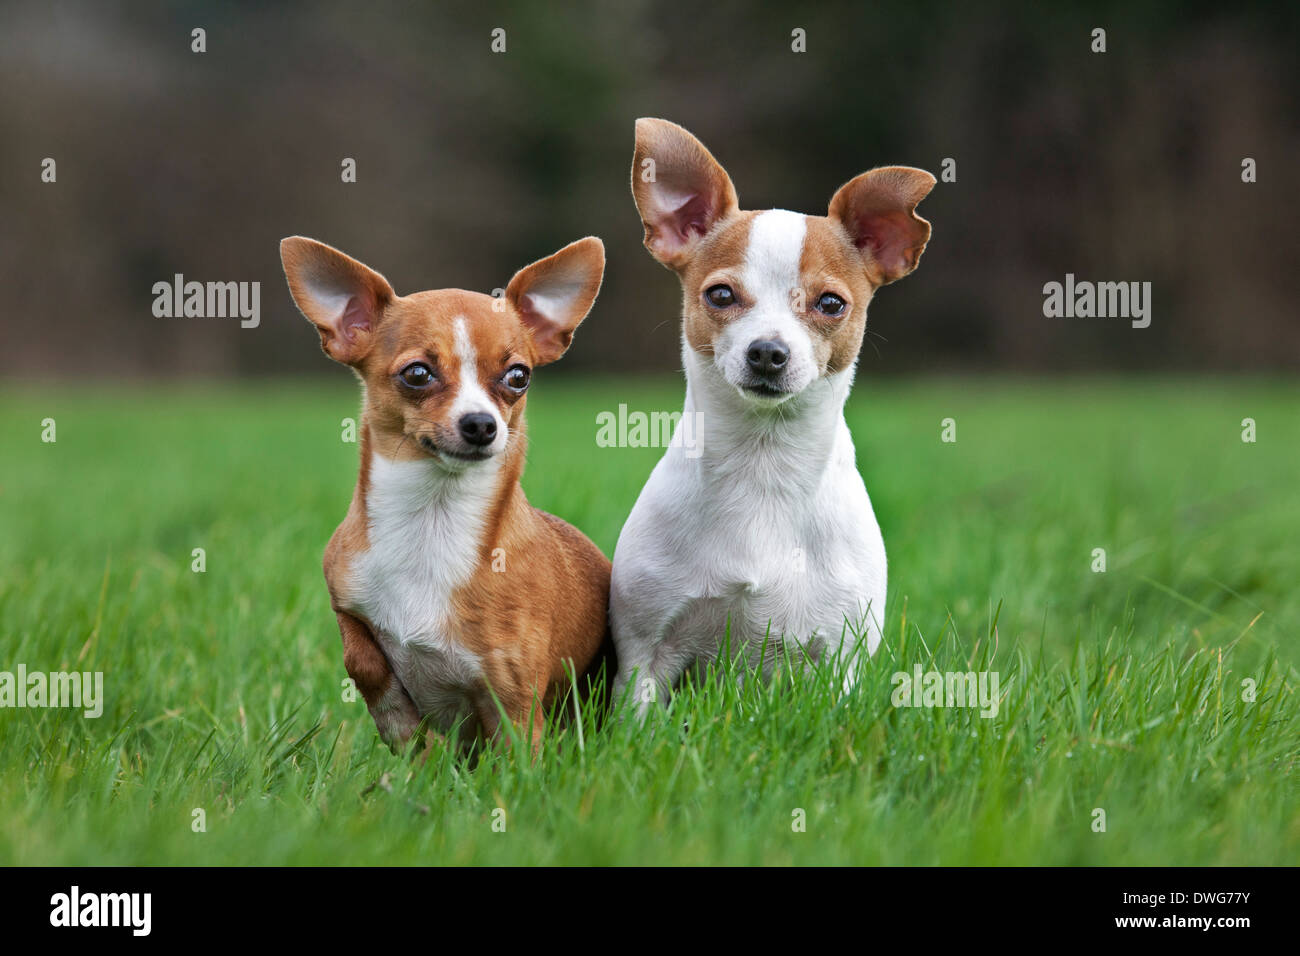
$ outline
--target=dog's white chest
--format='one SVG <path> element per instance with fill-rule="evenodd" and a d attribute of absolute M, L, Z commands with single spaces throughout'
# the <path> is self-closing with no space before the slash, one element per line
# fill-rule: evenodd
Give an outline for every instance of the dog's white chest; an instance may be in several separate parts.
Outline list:
<path fill-rule="evenodd" d="M 883 551 L 876 557 L 879 531 L 858 472 L 837 467 L 826 474 L 821 485 L 806 497 L 795 494 L 783 496 L 760 484 L 736 484 L 720 505 L 721 514 L 749 512 L 748 519 L 728 529 L 724 520 L 713 524 L 710 546 L 696 567 L 700 581 L 708 583 L 706 597 L 718 596 L 750 637 L 766 633 L 796 642 L 838 640 L 846 616 L 860 626 L 861 606 L 873 596 L 865 591 L 875 564 L 883 573 Z"/>
<path fill-rule="evenodd" d="M 657 671 L 666 659 L 681 663 L 715 657 L 727 637 L 734 651 L 745 645 L 755 661 L 765 638 L 787 648 L 802 647 L 817 655 L 827 649 L 851 648 L 860 638 L 868 655 L 878 646 L 886 593 L 886 559 L 881 533 L 854 458 L 851 436 L 837 413 L 829 456 L 815 473 L 807 470 L 808 450 L 788 443 L 763 444 L 741 435 L 744 454 L 710 462 L 704 468 L 671 447 L 651 477 L 626 524 L 615 555 L 611 610 L 621 660 Z"/>
<path fill-rule="evenodd" d="M 779 461 L 754 462 L 750 475 L 717 485 L 715 498 L 701 509 L 711 515 L 701 538 L 709 543 L 685 562 L 697 587 L 682 592 L 697 598 L 682 609 L 685 633 L 695 632 L 708 649 L 708 634 L 728 631 L 754 644 L 768 638 L 818 651 L 861 635 L 874 651 L 874 640 L 866 611 L 874 601 L 877 614 L 883 612 L 885 561 L 883 543 L 863 482 L 853 466 L 834 462 L 813 488 L 781 488 L 781 469 L 795 464 Z"/>
<path fill-rule="evenodd" d="M 396 674 L 422 714 L 432 714 L 442 730 L 468 709 L 467 693 L 483 681 L 479 658 L 456 640 L 453 595 L 474 573 L 494 476 L 447 476 L 429 462 L 393 462 L 376 455 L 372 457 L 366 501 L 369 549 L 354 560 L 349 571 L 348 593 L 355 612 L 367 620 Z"/>

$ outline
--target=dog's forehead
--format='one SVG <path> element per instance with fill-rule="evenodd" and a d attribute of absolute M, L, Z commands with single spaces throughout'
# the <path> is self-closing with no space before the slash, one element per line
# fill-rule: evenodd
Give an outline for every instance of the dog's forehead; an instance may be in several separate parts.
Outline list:
<path fill-rule="evenodd" d="M 692 262 L 694 269 L 703 272 L 719 269 L 738 269 L 743 265 L 749 244 L 752 225 L 759 212 L 745 211 L 734 214 L 716 226 L 703 240 Z"/>
<path fill-rule="evenodd" d="M 807 230 L 807 216 L 785 210 L 767 210 L 753 217 L 743 268 L 743 278 L 751 294 L 761 295 L 765 287 L 772 286 L 771 291 L 782 297 L 800 284 L 800 267 Z"/>
<path fill-rule="evenodd" d="M 853 245 L 843 227 L 836 221 L 824 216 L 807 216 L 806 221 L 806 233 L 802 251 L 801 270 L 804 274 L 814 274 L 824 272 L 833 273 L 846 280 L 860 277 L 866 280 L 861 255 Z"/>
<path fill-rule="evenodd" d="M 799 282 L 813 282 L 817 277 L 834 275 L 847 282 L 855 281 L 862 273 L 860 258 L 840 225 L 828 217 L 806 215 L 779 209 L 741 212 L 722 223 L 707 237 L 694 261 L 692 270 L 699 279 L 716 270 L 731 270 L 741 275 L 760 276 L 787 276 Z"/>
<path fill-rule="evenodd" d="M 390 354 L 411 350 L 424 350 L 450 359 L 465 348 L 467 341 L 479 356 L 495 359 L 510 352 L 521 350 L 523 345 L 523 330 L 516 315 L 500 300 L 483 294 L 459 290 L 438 290 L 415 293 L 393 301 L 379 330 L 383 349 Z"/>

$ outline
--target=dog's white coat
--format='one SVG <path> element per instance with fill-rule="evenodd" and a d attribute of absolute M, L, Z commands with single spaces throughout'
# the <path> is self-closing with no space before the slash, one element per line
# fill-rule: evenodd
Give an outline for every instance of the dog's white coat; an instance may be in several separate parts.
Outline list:
<path fill-rule="evenodd" d="M 453 615 L 452 594 L 469 581 L 477 562 L 488 513 L 499 489 L 501 457 L 495 456 L 467 467 L 435 460 L 393 461 L 372 453 L 366 502 L 369 548 L 354 560 L 348 574 L 349 608 L 367 621 L 400 682 L 436 731 L 447 732 L 462 717 L 473 714 L 466 689 L 482 684 L 483 673 L 480 659 L 448 636 Z M 491 412 L 498 420 L 497 443 L 505 444 L 506 427 L 478 381 L 475 353 L 462 318 L 457 318 L 454 333 L 461 378 L 449 417 L 454 424 L 465 412 Z M 401 687 L 394 687 L 390 695 L 400 700 Z"/>
<path fill-rule="evenodd" d="M 371 459 L 370 482 L 366 497 L 369 549 L 357 557 L 349 570 L 349 593 L 358 615 L 368 621 L 398 680 L 407 689 L 420 712 L 432 715 L 431 727 L 444 733 L 472 708 L 465 690 L 483 681 L 479 658 L 451 639 L 447 630 L 453 618 L 452 594 L 467 582 L 475 569 L 487 511 L 496 492 L 496 459 L 461 472 L 448 472 L 433 461 L 392 462 L 376 454 Z"/>
<path fill-rule="evenodd" d="M 653 471 L 621 533 L 613 560 L 611 623 L 620 663 L 618 690 L 636 675 L 642 710 L 647 704 L 640 685 L 651 679 L 659 702 L 688 667 L 717 657 L 729 625 L 733 654 L 745 647 L 751 660 L 758 661 L 766 637 L 789 652 L 794 644 L 816 656 L 850 653 L 859 634 L 871 655 L 879 644 L 886 597 L 886 557 L 881 533 L 855 459 L 854 447 L 843 414 L 854 368 L 819 377 L 807 331 L 792 312 L 789 290 L 796 288 L 807 219 L 775 209 L 758 215 L 753 222 L 744 268 L 744 287 L 756 300 L 750 311 L 719 335 L 711 358 L 682 343 L 687 385 L 683 422 L 702 415 L 699 445 L 689 458 L 681 442 L 674 442 Z M 806 384 L 802 391 L 776 406 L 738 391 L 748 342 L 777 332 L 790 348 L 793 385 Z M 855 654 L 843 677 L 848 687 L 861 656 Z"/>

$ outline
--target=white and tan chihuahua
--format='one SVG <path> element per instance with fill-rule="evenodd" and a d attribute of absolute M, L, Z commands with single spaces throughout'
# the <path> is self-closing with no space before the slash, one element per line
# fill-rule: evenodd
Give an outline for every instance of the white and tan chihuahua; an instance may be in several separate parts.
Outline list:
<path fill-rule="evenodd" d="M 619 660 L 618 693 L 634 680 L 640 712 L 667 695 L 686 670 L 715 660 L 725 646 L 770 670 L 782 658 L 805 660 L 830 656 L 850 687 L 861 655 L 854 652 L 859 639 L 870 656 L 879 644 L 886 599 L 886 553 L 843 414 L 865 328 L 867 307 L 876 289 L 913 271 L 929 238 L 931 225 L 914 211 L 936 182 L 931 173 L 908 167 L 882 167 L 857 176 L 835 192 L 825 218 L 782 210 L 740 211 L 731 179 L 700 141 L 678 125 L 659 119 L 640 119 L 637 123 L 632 188 L 650 254 L 678 275 L 683 289 L 683 358 L 687 382 L 683 422 L 699 423 L 693 448 L 674 440 L 648 480 L 619 537 L 611 574 L 611 623 Z"/>

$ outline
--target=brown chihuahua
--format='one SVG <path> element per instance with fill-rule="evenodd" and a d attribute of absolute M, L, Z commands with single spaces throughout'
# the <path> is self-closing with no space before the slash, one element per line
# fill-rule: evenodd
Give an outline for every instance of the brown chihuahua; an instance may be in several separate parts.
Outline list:
<path fill-rule="evenodd" d="M 597 296 L 605 266 L 602 241 L 587 237 L 517 272 L 500 299 L 455 288 L 397 296 L 383 276 L 332 247 L 301 236 L 281 241 L 282 263 L 295 304 L 318 329 L 325 354 L 355 370 L 363 385 L 359 478 L 348 513 L 325 549 L 324 572 L 342 636 L 345 668 L 360 689 L 382 738 L 396 751 L 404 747 L 422 724 L 442 734 L 459 724 L 462 743 L 499 734 L 502 712 L 539 747 L 546 709 L 569 687 L 569 673 L 590 676 L 609 650 L 607 619 L 610 562 L 582 532 L 529 504 L 519 483 L 526 452 L 524 412 L 532 368 L 560 359 Z"/>

